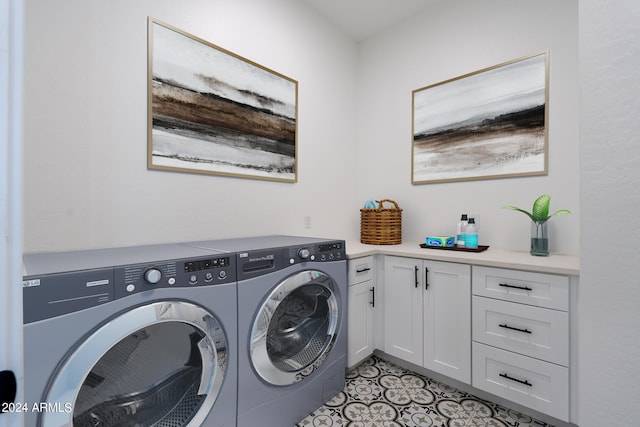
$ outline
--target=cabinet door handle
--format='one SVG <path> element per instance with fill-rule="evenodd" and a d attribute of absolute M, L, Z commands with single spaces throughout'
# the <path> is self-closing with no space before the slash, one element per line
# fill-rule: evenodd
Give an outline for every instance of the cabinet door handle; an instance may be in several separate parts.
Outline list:
<path fill-rule="evenodd" d="M 425 267 L 425 290 L 428 290 L 429 285 L 428 278 L 428 274 L 429 272 L 428 267 Z"/>
<path fill-rule="evenodd" d="M 369 271 L 372 269 L 368 267 L 364 267 L 366 268 L 358 269 L 357 268 L 356 273 L 362 273 L 368 271 Z"/>
<path fill-rule="evenodd" d="M 419 268 L 416 266 L 414 266 L 415 282 L 415 288 L 418 288 L 419 283 L 418 276 Z"/>
<path fill-rule="evenodd" d="M 532 331 L 531 331 L 527 329 L 523 329 L 515 327 L 510 326 L 505 323 L 506 324 L 500 324 L 498 325 L 499 327 L 517 331 L 525 333 L 532 334 Z"/>
<path fill-rule="evenodd" d="M 532 291 L 533 289 L 529 287 L 525 286 L 521 286 L 511 285 L 504 283 L 500 283 L 499 285 L 500 287 L 504 287 L 518 289 L 529 291 Z"/>
<path fill-rule="evenodd" d="M 374 309 L 375 307 L 375 287 L 371 287 L 370 290 L 370 291 L 372 295 L 372 301 L 371 299 L 370 304 Z"/>
<path fill-rule="evenodd" d="M 499 376 L 510 380 L 518 383 L 526 385 L 532 387 L 533 385 L 526 380 L 522 380 L 515 378 L 512 377 L 505 373 L 500 373 Z"/>

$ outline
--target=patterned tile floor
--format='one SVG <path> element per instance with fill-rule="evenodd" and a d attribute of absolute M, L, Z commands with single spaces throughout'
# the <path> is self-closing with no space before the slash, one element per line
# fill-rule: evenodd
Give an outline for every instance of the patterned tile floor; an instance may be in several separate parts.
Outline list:
<path fill-rule="evenodd" d="M 550 425 L 488 401 L 482 400 L 445 384 L 407 370 L 377 357 L 373 356 L 351 370 L 347 374 L 345 389 L 320 408 L 296 425 L 298 427 L 482 427 L 552 427 Z"/>

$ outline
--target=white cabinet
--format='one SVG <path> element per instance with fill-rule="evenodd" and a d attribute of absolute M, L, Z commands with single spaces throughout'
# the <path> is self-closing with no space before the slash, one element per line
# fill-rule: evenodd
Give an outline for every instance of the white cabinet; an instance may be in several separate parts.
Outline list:
<path fill-rule="evenodd" d="M 416 259 L 388 256 L 384 256 L 384 352 L 418 365 L 422 365 L 423 341 L 423 311 L 421 279 L 421 271 L 422 261 Z"/>
<path fill-rule="evenodd" d="M 425 283 L 423 296 L 424 318 L 424 343 L 423 366 L 430 369 L 469 384 L 471 383 L 471 274 L 469 265 L 428 261 L 423 261 L 423 268 Z"/>
<path fill-rule="evenodd" d="M 569 297 L 569 278 L 565 276 L 474 266 L 473 273 L 473 386 L 568 422 L 569 420 Z"/>
<path fill-rule="evenodd" d="M 528 262 L 509 252 L 495 252 L 496 260 L 493 267 L 474 265 L 474 259 L 446 257 L 437 261 L 420 258 L 424 256 L 439 258 L 440 253 L 416 252 L 413 258 L 409 248 L 399 251 L 388 251 L 349 260 L 349 328 L 348 365 L 354 366 L 377 349 L 391 356 L 470 385 L 471 392 L 481 390 L 564 421 L 576 422 L 577 395 L 570 391 L 579 389 L 576 374 L 576 303 L 577 269 L 570 259 L 543 265 Z M 514 270 L 513 265 L 531 266 L 534 271 Z"/>
<path fill-rule="evenodd" d="M 351 368 L 372 354 L 374 350 L 374 322 L 376 290 L 374 282 L 374 257 L 368 256 L 363 258 L 351 259 L 348 263 L 348 338 L 347 365 Z"/>
<path fill-rule="evenodd" d="M 384 256 L 384 352 L 466 383 L 471 383 L 471 269 L 470 265 L 391 256 Z"/>

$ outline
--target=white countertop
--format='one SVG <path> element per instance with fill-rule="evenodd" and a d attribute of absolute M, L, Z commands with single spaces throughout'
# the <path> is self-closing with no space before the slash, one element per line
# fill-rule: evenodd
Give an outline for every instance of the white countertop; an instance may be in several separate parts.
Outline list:
<path fill-rule="evenodd" d="M 347 259 L 352 259 L 370 255 L 381 254 L 459 263 L 475 265 L 505 268 L 575 276 L 580 276 L 580 256 L 551 253 L 548 257 L 531 256 L 529 252 L 513 251 L 490 247 L 484 252 L 471 252 L 435 249 L 424 249 L 419 246 L 419 242 L 405 243 L 397 245 L 375 245 L 363 244 L 358 241 L 348 240 L 346 244 Z"/>

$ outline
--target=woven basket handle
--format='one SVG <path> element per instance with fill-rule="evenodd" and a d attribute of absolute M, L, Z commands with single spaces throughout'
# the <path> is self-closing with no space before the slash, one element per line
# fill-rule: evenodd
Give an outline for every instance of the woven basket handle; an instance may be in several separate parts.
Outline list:
<path fill-rule="evenodd" d="M 395 207 L 395 209 L 399 209 L 398 203 L 393 200 L 389 199 L 386 199 L 377 201 L 378 203 L 378 209 L 383 209 L 383 203 L 386 202 L 392 203 Z"/>

